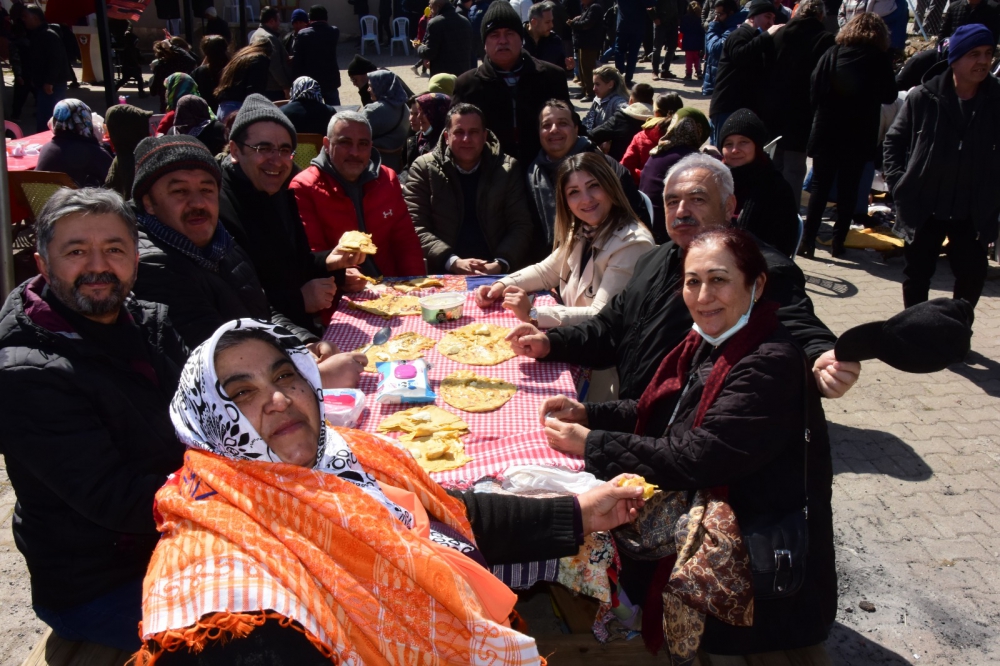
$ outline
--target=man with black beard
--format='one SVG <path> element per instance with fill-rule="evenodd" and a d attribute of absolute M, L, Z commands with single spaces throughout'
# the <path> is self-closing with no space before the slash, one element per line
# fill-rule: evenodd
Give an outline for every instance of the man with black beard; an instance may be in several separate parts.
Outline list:
<path fill-rule="evenodd" d="M 11 291 L 0 313 L 0 395 L 4 432 L 0 447 L 17 499 L 13 521 L 14 541 L 28 563 L 34 612 L 63 639 L 95 642 L 131 652 L 140 646 L 136 628 L 141 616 L 141 583 L 158 536 L 152 511 L 155 492 L 182 463 L 184 448 L 175 438 L 168 411 L 188 350 L 169 323 L 166 306 L 135 300 L 130 294 L 138 273 L 137 226 L 134 214 L 115 191 L 88 189 L 58 191 L 43 208 L 36 223 L 37 247 L 35 258 L 40 274 Z"/>

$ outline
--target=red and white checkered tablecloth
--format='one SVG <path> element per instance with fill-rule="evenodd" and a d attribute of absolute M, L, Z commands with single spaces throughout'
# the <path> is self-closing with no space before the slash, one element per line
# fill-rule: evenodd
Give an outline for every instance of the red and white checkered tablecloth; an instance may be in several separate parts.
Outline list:
<path fill-rule="evenodd" d="M 518 389 L 513 398 L 498 410 L 484 413 L 468 413 L 448 405 L 439 397 L 434 404 L 461 417 L 469 425 L 470 433 L 462 438 L 466 451 L 474 460 L 455 470 L 432 473 L 434 480 L 446 487 L 466 488 L 485 477 L 501 478 L 508 466 L 528 464 L 554 466 L 576 471 L 584 469 L 583 459 L 562 454 L 549 447 L 538 419 L 538 406 L 545 398 L 559 394 L 576 396 L 581 370 L 564 363 L 542 363 L 523 357 L 516 357 L 496 366 L 470 366 L 448 359 L 432 349 L 425 352 L 432 388 L 436 392 L 442 379 L 460 369 L 473 370 L 479 374 L 513 383 Z M 438 341 L 446 332 L 474 322 L 513 327 L 521 321 L 497 305 L 484 311 L 475 304 L 473 294 L 468 292 L 462 318 L 455 322 L 433 325 L 424 322 L 420 316 L 400 316 L 389 320 L 351 308 L 343 301 L 332 317 L 324 337 L 346 352 L 367 345 L 376 331 L 389 324 L 394 334 L 413 330 Z M 364 373 L 358 387 L 367 395 L 367 406 L 357 427 L 374 433 L 377 426 L 387 415 L 414 405 L 381 405 L 375 401 L 378 374 Z M 351 297 L 358 300 L 374 298 L 377 294 L 367 291 Z M 551 296 L 538 295 L 536 304 L 555 303 Z M 402 433 L 390 433 L 394 438 Z"/>

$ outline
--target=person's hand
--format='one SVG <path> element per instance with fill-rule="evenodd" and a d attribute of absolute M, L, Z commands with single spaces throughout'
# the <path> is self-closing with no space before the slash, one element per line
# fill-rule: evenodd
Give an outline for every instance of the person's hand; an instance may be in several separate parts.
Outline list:
<path fill-rule="evenodd" d="M 837 361 L 834 350 L 829 350 L 820 356 L 816 361 L 813 367 L 813 373 L 818 387 L 822 395 L 827 398 L 834 399 L 842 397 L 858 380 L 861 370 L 861 364 L 857 362 L 851 362 Z"/>
<path fill-rule="evenodd" d="M 539 408 L 539 418 L 542 425 L 546 425 L 546 416 L 554 418 L 566 423 L 574 423 L 586 426 L 588 422 L 586 408 L 583 403 L 563 395 L 559 395 L 545 399 Z"/>
<path fill-rule="evenodd" d="M 327 278 L 319 278 L 311 280 L 302 286 L 300 290 L 302 294 L 304 303 L 304 308 L 306 313 L 316 313 L 328 308 L 332 305 L 335 296 L 337 292 L 337 287 L 334 278 L 331 277 Z"/>
<path fill-rule="evenodd" d="M 529 312 L 532 306 L 532 303 L 524 289 L 514 286 L 509 286 L 504 291 L 504 300 L 502 304 L 503 308 L 508 310 L 522 321 L 526 322 L 530 322 Z"/>
<path fill-rule="evenodd" d="M 573 57 L 566 57 L 565 60 L 565 70 L 575 70 L 575 61 Z"/>
<path fill-rule="evenodd" d="M 545 434 L 549 444 L 553 449 L 569 455 L 584 456 L 587 436 L 591 430 L 582 425 L 573 423 L 566 423 L 554 418 L 545 419 Z"/>
<path fill-rule="evenodd" d="M 454 262 L 449 270 L 454 274 L 465 275 L 474 275 L 482 273 L 482 267 L 486 263 L 478 259 L 469 259 L 459 258 Z"/>
<path fill-rule="evenodd" d="M 349 352 L 347 353 L 338 353 L 318 362 L 321 378 L 322 387 L 326 389 L 339 388 L 356 388 L 361 374 L 368 363 L 366 354 Z"/>
<path fill-rule="evenodd" d="M 483 262 L 480 268 L 480 274 L 495 275 L 503 273 L 503 266 L 497 260 L 492 262 Z"/>
<path fill-rule="evenodd" d="M 44 84 L 43 86 L 43 90 L 45 94 L 49 95 L 53 94 L 53 85 L 51 84 Z"/>
<path fill-rule="evenodd" d="M 335 355 L 340 353 L 339 348 L 333 343 L 326 341 L 318 341 L 320 342 L 311 343 L 306 345 L 306 349 L 311 353 L 312 353 L 318 363 L 323 361 Z"/>
<path fill-rule="evenodd" d="M 346 271 L 345 281 L 343 287 L 344 291 L 350 293 L 355 293 L 363 291 L 369 283 L 362 276 L 361 272 L 355 268 L 348 268 Z"/>
<path fill-rule="evenodd" d="M 510 342 L 512 349 L 516 355 L 538 359 L 546 357 L 552 349 L 547 335 L 531 324 L 525 323 L 514 327 L 504 340 Z"/>
<path fill-rule="evenodd" d="M 783 28 L 784 24 L 779 24 L 775 23 L 777 24 L 772 25 L 767 31 L 768 34 L 773 35 L 781 29 Z"/>
<path fill-rule="evenodd" d="M 363 263 L 365 256 L 363 252 L 343 252 L 333 249 L 327 256 L 325 262 L 326 268 L 331 271 L 353 267 Z"/>
<path fill-rule="evenodd" d="M 490 306 L 503 296 L 505 287 L 503 283 L 497 282 L 490 285 L 482 285 L 476 289 L 474 293 L 476 303 L 479 307 L 484 309 Z"/>
<path fill-rule="evenodd" d="M 595 488 L 580 494 L 577 498 L 581 511 L 584 535 L 599 531 L 605 531 L 634 520 L 644 504 L 642 487 L 622 487 L 618 485 L 621 479 L 636 477 L 631 474 L 623 474 Z"/>

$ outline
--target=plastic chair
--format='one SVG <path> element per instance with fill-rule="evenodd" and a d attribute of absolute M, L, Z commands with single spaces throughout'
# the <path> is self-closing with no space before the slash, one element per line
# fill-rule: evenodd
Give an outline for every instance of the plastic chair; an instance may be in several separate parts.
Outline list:
<path fill-rule="evenodd" d="M 55 192 L 64 187 L 77 189 L 77 185 L 68 174 L 60 172 L 51 172 L 31 170 L 8 172 L 7 176 L 11 195 L 22 210 L 30 210 L 32 216 L 29 222 L 33 222 L 37 218 L 46 202 L 50 199 Z"/>
<path fill-rule="evenodd" d="M 373 43 L 377 53 L 380 55 L 380 47 L 378 39 L 378 20 L 376 16 L 372 15 L 366 15 L 361 17 L 360 21 L 361 33 L 361 46 L 360 44 L 361 55 L 365 55 L 365 43 L 369 41 Z"/>
<path fill-rule="evenodd" d="M 318 156 L 323 146 L 323 135 L 319 134 L 303 133 L 297 134 L 297 146 L 293 161 L 301 169 L 307 169 L 310 165 L 312 159 Z"/>
<path fill-rule="evenodd" d="M 645 204 L 648 214 L 651 225 L 654 218 L 654 214 L 653 205 L 651 200 L 649 196 L 644 192 L 640 190 L 639 192 Z"/>
<path fill-rule="evenodd" d="M 769 158 L 773 159 L 777 146 L 778 142 L 782 139 L 782 136 L 778 136 L 772 141 L 764 146 L 762 150 L 767 154 Z"/>
<path fill-rule="evenodd" d="M 406 55 L 409 56 L 409 51 L 410 41 L 408 35 L 408 19 L 405 17 L 398 17 L 393 20 L 392 24 L 393 36 L 390 42 L 390 56 L 393 56 L 394 46 L 397 42 L 402 43 Z"/>
<path fill-rule="evenodd" d="M 240 0 L 226 0 L 223 10 L 223 18 L 229 22 L 239 22 L 239 6 Z M 248 21 L 252 22 L 256 21 L 251 3 L 246 1 L 244 4 Z"/>
<path fill-rule="evenodd" d="M 158 126 L 161 121 L 162 121 L 166 114 L 155 114 L 150 117 L 149 122 L 149 136 L 155 137 Z"/>
<path fill-rule="evenodd" d="M 10 121 L 5 121 L 5 135 L 7 131 L 13 134 L 15 140 L 23 138 L 23 131 L 17 123 Z"/>

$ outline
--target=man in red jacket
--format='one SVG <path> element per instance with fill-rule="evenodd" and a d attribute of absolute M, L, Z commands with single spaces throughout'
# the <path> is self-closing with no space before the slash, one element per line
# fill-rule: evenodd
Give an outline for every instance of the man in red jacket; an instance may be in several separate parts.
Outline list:
<path fill-rule="evenodd" d="M 312 250 L 323 251 L 335 248 L 344 232 L 355 230 L 370 234 L 378 250 L 356 269 L 348 269 L 345 291 L 359 291 L 365 286 L 360 275 L 398 277 L 426 274 L 421 246 L 405 203 L 397 176 L 391 169 L 381 166 L 378 153 L 372 150 L 371 127 L 363 115 L 355 112 L 340 112 L 331 119 L 324 147 L 308 168 L 293 179 L 290 186 L 295 195 L 302 221 Z"/>

